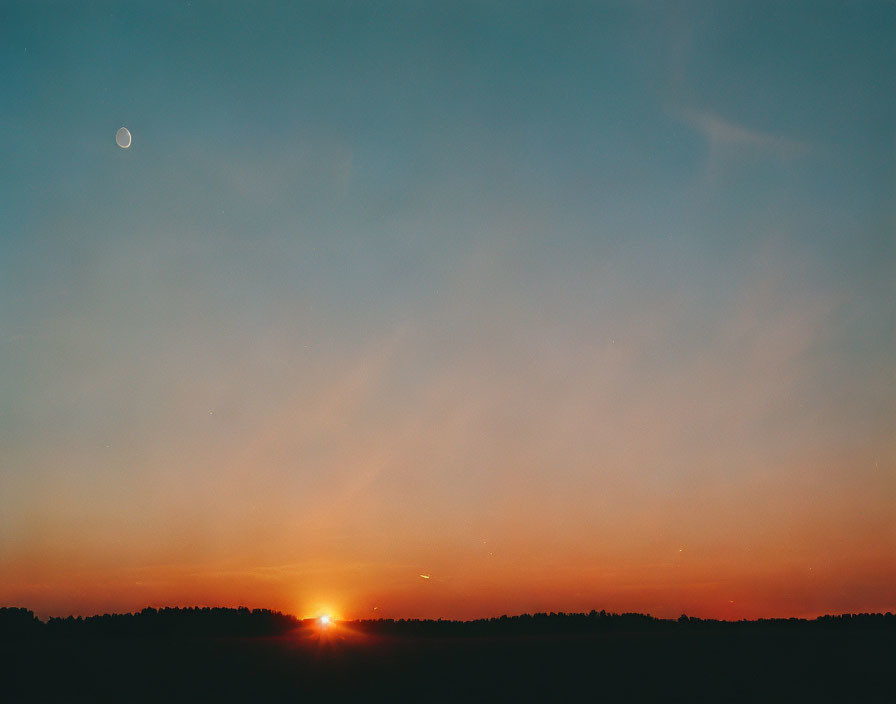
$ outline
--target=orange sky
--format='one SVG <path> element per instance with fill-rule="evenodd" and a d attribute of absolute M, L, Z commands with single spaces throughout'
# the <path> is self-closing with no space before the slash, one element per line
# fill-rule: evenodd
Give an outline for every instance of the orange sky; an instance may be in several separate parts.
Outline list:
<path fill-rule="evenodd" d="M 71 482 L 56 488 L 60 509 L 31 520 L 28 538 L 5 564 L 0 601 L 35 608 L 41 616 L 136 610 L 146 605 L 244 605 L 274 608 L 304 616 L 325 612 L 344 618 L 387 616 L 465 618 L 531 611 L 634 610 L 672 618 L 683 612 L 704 617 L 811 616 L 831 612 L 892 610 L 894 577 L 891 487 L 883 480 L 870 495 L 864 490 L 876 474 L 869 472 L 860 491 L 852 477 L 843 476 L 829 489 L 820 489 L 813 477 L 825 468 L 809 462 L 801 468 L 764 472 L 734 487 L 704 486 L 677 490 L 674 495 L 628 496 L 629 487 L 591 494 L 587 502 L 548 481 L 538 493 L 505 484 L 461 512 L 444 507 L 430 486 L 411 489 L 418 502 L 378 494 L 371 484 L 347 491 L 340 485 L 293 509 L 284 498 L 268 494 L 262 507 L 251 494 L 225 496 L 187 510 L 178 505 L 154 523 L 145 523 L 159 507 L 150 505 L 143 516 L 100 510 L 76 519 L 65 510 L 90 499 L 73 500 Z M 243 492 L 264 490 L 254 482 L 243 480 Z"/>
<path fill-rule="evenodd" d="M 432 329 L 413 324 L 338 356 L 314 356 L 271 384 L 264 369 L 204 367 L 185 384 L 159 389 L 142 425 L 107 417 L 99 433 L 83 418 L 47 441 L 18 446 L 6 459 L 31 468 L 4 480 L 18 501 L 6 507 L 0 603 L 29 606 L 43 616 L 139 609 L 146 605 L 215 604 L 275 608 L 303 616 L 326 610 L 345 618 L 381 616 L 465 618 L 529 611 L 630 610 L 671 617 L 683 612 L 704 617 L 810 616 L 829 612 L 893 610 L 896 579 L 896 490 L 893 435 L 886 434 L 887 416 L 854 422 L 848 409 L 813 402 L 831 391 L 819 388 L 808 351 L 825 332 L 818 299 L 782 305 L 774 285 L 760 278 L 748 285 L 695 351 L 667 366 L 644 356 L 675 339 L 674 308 L 661 302 L 614 331 L 615 339 L 585 329 L 527 348 L 501 339 L 529 315 L 478 328 L 472 307 L 456 325 L 468 330 L 445 359 L 431 345 Z M 408 384 L 407 374 L 419 360 L 439 359 L 436 372 Z"/>

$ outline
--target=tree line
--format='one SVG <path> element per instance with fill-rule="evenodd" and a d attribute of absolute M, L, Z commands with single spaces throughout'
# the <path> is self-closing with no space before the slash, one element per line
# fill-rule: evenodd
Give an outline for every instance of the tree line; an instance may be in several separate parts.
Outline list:
<path fill-rule="evenodd" d="M 641 613 L 615 613 L 593 610 L 587 613 L 546 612 L 470 620 L 392 619 L 367 619 L 344 622 L 354 630 L 370 634 L 419 635 L 508 635 L 573 634 L 605 632 L 682 631 L 716 630 L 727 631 L 751 631 L 825 629 L 896 630 L 896 615 L 889 612 L 828 615 L 813 619 L 781 618 L 732 621 L 681 616 L 677 619 L 664 619 Z M 52 617 L 42 622 L 30 609 L 2 607 L 0 611 L 0 637 L 47 636 L 72 637 L 113 636 L 265 636 L 283 634 L 297 629 L 317 627 L 317 620 L 311 619 L 301 620 L 292 615 L 266 609 L 207 607 L 168 607 L 159 609 L 148 607 L 136 613 L 108 614 L 85 617 Z"/>
<path fill-rule="evenodd" d="M 361 631 L 380 634 L 487 635 L 571 634 L 606 632 L 685 631 L 713 630 L 730 631 L 753 630 L 765 631 L 787 629 L 830 629 L 835 628 L 896 630 L 896 616 L 890 612 L 828 615 L 812 619 L 782 618 L 730 621 L 692 617 L 683 614 L 677 619 L 665 619 L 639 613 L 617 613 L 593 610 L 587 613 L 545 612 L 465 621 L 454 620 L 382 619 L 353 621 L 350 625 Z"/>
<path fill-rule="evenodd" d="M 45 622 L 38 619 L 32 611 L 24 608 L 0 608 L 0 633 L 4 636 L 25 636 L 29 635 L 66 636 L 254 636 L 281 634 L 295 629 L 301 623 L 296 617 L 267 609 L 204 607 L 168 607 L 159 609 L 148 607 L 139 612 L 120 614 L 105 614 L 86 617 L 51 617 Z"/>

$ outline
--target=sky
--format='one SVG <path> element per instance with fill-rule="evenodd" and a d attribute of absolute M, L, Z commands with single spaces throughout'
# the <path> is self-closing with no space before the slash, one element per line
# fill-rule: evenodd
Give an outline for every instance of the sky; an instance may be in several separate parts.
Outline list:
<path fill-rule="evenodd" d="M 896 3 L 807 2 L 69 3 L 12 1 L 0 6 L 0 601 L 45 617 L 192 604 L 275 608 L 302 616 L 467 618 L 534 611 L 638 611 L 666 617 L 753 618 L 896 609 Z M 128 150 L 115 145 L 121 125 L 133 134 Z"/>

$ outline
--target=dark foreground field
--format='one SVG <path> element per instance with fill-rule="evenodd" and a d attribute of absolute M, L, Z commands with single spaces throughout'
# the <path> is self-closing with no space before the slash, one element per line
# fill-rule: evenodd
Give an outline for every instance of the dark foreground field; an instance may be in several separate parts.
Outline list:
<path fill-rule="evenodd" d="M 622 627 L 585 632 L 562 632 L 564 628 L 524 629 L 510 634 L 507 628 L 449 629 L 336 623 L 324 629 L 308 623 L 274 636 L 133 635 L 85 634 L 6 638 L 0 642 L 1 701 L 273 701 L 398 700 L 435 701 L 503 700 L 684 701 L 896 701 L 896 630 L 891 623 L 872 627 L 770 624 L 760 627 L 699 627 L 675 626 L 628 630 Z"/>

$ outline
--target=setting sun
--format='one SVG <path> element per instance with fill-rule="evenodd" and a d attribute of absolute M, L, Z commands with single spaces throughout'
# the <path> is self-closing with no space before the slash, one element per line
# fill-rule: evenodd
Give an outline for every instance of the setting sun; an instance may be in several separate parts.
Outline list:
<path fill-rule="evenodd" d="M 327 626 L 331 623 L 331 619 L 330 616 L 325 614 L 325 615 L 320 616 L 319 621 L 320 625 L 323 626 Z"/>

